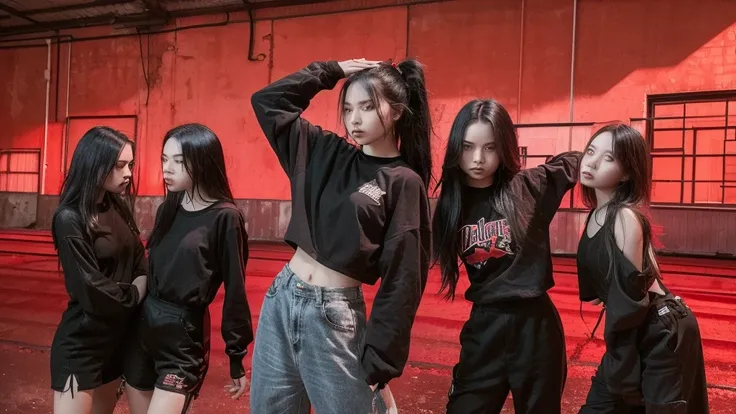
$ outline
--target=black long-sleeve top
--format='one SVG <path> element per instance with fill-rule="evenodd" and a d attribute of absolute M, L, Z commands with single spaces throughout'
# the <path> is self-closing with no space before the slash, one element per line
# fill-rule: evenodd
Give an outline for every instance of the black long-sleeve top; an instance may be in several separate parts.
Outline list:
<path fill-rule="evenodd" d="M 509 187 L 517 203 L 526 206 L 534 206 L 525 212 L 527 225 L 524 241 L 514 241 L 506 218 L 494 209 L 492 201 L 498 190 L 498 183 L 485 188 L 462 187 L 462 226 L 460 230 L 460 255 L 469 276 L 470 286 L 465 294 L 466 299 L 476 304 L 490 304 L 502 301 L 540 296 L 554 285 L 549 235 L 549 226 L 557 211 L 564 195 L 574 186 L 578 179 L 578 166 L 581 153 L 576 151 L 559 154 L 540 166 L 521 171 L 512 178 Z M 520 245 L 521 249 L 513 249 L 514 244 Z"/>
<path fill-rule="evenodd" d="M 220 286 L 224 283 L 225 293 L 223 306 L 221 331 L 225 344 L 225 351 L 230 360 L 230 373 L 232 378 L 241 378 L 245 373 L 242 361 L 247 352 L 247 347 L 253 340 L 251 315 L 245 292 L 245 272 L 248 255 L 247 234 L 242 216 L 234 204 L 225 201 L 215 203 L 200 211 L 188 211 L 179 207 L 170 229 L 149 251 L 150 273 L 148 286 L 150 294 L 165 301 L 190 309 L 204 309 L 212 303 Z"/>
<path fill-rule="evenodd" d="M 336 61 L 313 63 L 301 70 L 271 84 L 253 95 L 252 104 L 261 128 L 291 181 L 292 215 L 284 240 L 295 248 L 299 247 L 324 266 L 367 284 L 375 284 L 380 277 L 381 284 L 374 302 L 368 325 L 362 361 L 367 383 L 381 386 L 401 374 L 408 358 L 411 328 L 426 284 L 431 249 L 429 207 L 426 190 L 420 177 L 400 158 L 380 158 L 367 155 L 338 135 L 311 124 L 300 116 L 320 90 L 331 89 L 345 75 Z"/>
<path fill-rule="evenodd" d="M 613 237 L 613 227 L 610 228 L 610 234 L 606 231 L 609 224 L 606 223 L 590 238 L 585 230 L 578 245 L 577 264 L 580 300 L 585 301 L 599 299 L 604 303 L 606 311 L 604 330 L 604 338 L 606 349 L 601 363 L 606 384 L 610 393 L 632 403 L 638 403 L 641 399 L 641 380 L 642 363 L 639 352 L 640 329 L 650 314 L 652 305 L 648 291 L 655 278 L 639 271 L 616 245 L 616 240 L 612 240 L 614 258 L 610 256 L 606 248 L 605 237 Z M 613 265 L 610 277 L 607 275 L 612 261 Z"/>
<path fill-rule="evenodd" d="M 119 212 L 108 203 L 97 205 L 97 218 L 99 231 L 92 236 L 87 233 L 87 226 L 77 211 L 66 206 L 59 206 L 53 220 L 53 234 L 59 259 L 63 270 L 66 289 L 70 297 L 67 311 L 76 313 L 80 310 L 99 319 L 118 321 L 127 320 L 138 303 L 139 297 L 138 289 L 130 283 L 135 277 L 147 275 L 148 271 L 145 250 L 138 236 Z"/>

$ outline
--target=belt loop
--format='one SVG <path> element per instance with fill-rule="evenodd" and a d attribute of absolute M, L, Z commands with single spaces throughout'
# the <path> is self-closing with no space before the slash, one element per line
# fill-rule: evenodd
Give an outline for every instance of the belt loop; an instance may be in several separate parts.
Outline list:
<path fill-rule="evenodd" d="M 316 300 L 318 305 L 321 305 L 323 302 L 323 295 L 322 288 L 320 287 L 315 287 L 315 294 Z"/>
<path fill-rule="evenodd" d="M 283 279 L 282 284 L 283 287 L 288 287 L 292 279 L 294 278 L 295 274 L 290 268 L 287 263 L 286 268 L 287 272 L 283 275 Z"/>

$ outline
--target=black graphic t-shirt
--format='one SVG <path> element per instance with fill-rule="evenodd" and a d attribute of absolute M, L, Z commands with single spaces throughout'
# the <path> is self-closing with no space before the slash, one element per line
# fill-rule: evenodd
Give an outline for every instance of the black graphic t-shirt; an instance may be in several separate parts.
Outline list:
<path fill-rule="evenodd" d="M 494 209 L 493 200 L 499 190 L 496 185 L 484 188 L 462 187 L 462 222 L 459 232 L 460 254 L 471 284 L 465 294 L 466 299 L 474 303 L 488 304 L 517 299 L 538 297 L 554 285 L 550 247 L 549 226 L 564 196 L 576 183 L 578 162 L 581 152 L 567 152 L 551 158 L 546 164 L 520 171 L 507 184 L 515 202 L 527 207 L 516 212 L 527 215 L 522 222 L 528 223 L 522 240 L 514 240 L 507 219 Z"/>
<path fill-rule="evenodd" d="M 506 219 L 494 210 L 491 201 L 495 191 L 495 186 L 480 188 L 465 186 L 463 190 L 463 220 L 460 232 L 460 246 L 461 257 L 466 268 L 471 284 L 495 278 L 499 272 L 503 272 L 513 260 L 514 254 L 512 247 L 511 231 Z"/>
<path fill-rule="evenodd" d="M 511 248 L 511 235 L 506 218 L 497 219 L 487 222 L 485 218 L 481 217 L 478 222 L 464 225 L 461 231 L 462 255 L 465 263 L 475 268 L 480 269 L 487 263 L 489 259 L 501 258 L 509 254 L 513 255 Z"/>

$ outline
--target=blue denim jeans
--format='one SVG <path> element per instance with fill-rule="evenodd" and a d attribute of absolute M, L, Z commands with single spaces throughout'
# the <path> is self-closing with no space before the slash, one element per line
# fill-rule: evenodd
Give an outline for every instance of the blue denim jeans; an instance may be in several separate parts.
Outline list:
<path fill-rule="evenodd" d="M 385 405 L 378 391 L 372 392 L 365 380 L 361 359 L 366 327 L 366 310 L 361 287 L 332 288 L 309 285 L 297 277 L 286 265 L 269 287 L 261 309 L 252 359 L 252 377 L 250 399 L 251 414 L 283 413 L 288 414 L 309 414 L 311 406 L 317 414 L 371 413 L 385 412 Z"/>

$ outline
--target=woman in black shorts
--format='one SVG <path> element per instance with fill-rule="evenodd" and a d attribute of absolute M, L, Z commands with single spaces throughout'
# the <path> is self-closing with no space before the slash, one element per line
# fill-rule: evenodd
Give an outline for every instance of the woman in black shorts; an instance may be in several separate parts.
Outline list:
<path fill-rule="evenodd" d="M 248 256 L 247 236 L 243 215 L 234 204 L 227 176 L 222 146 L 214 132 L 201 124 L 185 124 L 171 130 L 165 135 L 162 156 L 163 176 L 167 191 L 165 200 L 157 212 L 154 228 L 148 243 L 150 263 L 149 294 L 142 306 L 141 316 L 136 322 L 134 341 L 128 348 L 125 369 L 128 399 L 132 414 L 161 414 L 186 412 L 192 399 L 196 397 L 208 371 L 210 348 L 210 318 L 208 308 L 222 284 L 225 289 L 221 328 L 226 353 L 229 358 L 232 398 L 242 395 L 247 386 L 243 361 L 253 337 L 250 312 L 245 293 L 245 268 Z"/>
<path fill-rule="evenodd" d="M 121 133 L 106 127 L 94 127 L 83 136 L 74 152 L 69 173 L 64 181 L 59 204 L 52 221 L 52 236 L 63 271 L 66 288 L 70 299 L 54 337 L 51 349 L 51 387 L 54 391 L 54 414 L 112 413 L 117 400 L 116 395 L 122 372 L 121 344 L 134 309 L 146 293 L 147 262 L 133 217 L 129 197 L 133 185 L 132 174 L 134 143 Z"/>

